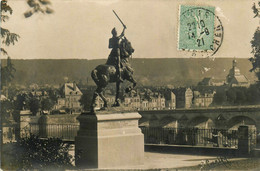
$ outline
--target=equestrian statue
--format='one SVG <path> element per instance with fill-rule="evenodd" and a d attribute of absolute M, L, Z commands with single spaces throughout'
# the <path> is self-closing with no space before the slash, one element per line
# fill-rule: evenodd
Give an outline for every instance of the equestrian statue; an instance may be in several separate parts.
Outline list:
<path fill-rule="evenodd" d="M 136 82 L 132 75 L 134 71 L 129 62 L 129 59 L 134 51 L 130 41 L 126 38 L 124 34 L 126 27 L 113 9 L 114 13 L 124 27 L 122 33 L 118 36 L 116 28 L 113 28 L 111 32 L 113 37 L 109 39 L 109 48 L 112 49 L 108 57 L 106 64 L 99 65 L 91 72 L 91 76 L 98 88 L 94 91 L 91 107 L 91 112 L 95 112 L 96 101 L 98 96 L 100 96 L 104 103 L 102 110 L 105 110 L 107 107 L 107 101 L 103 93 L 106 86 L 110 83 L 116 83 L 116 94 L 115 101 L 113 107 L 120 106 L 119 99 L 119 94 L 120 84 L 125 80 L 126 80 L 134 84 L 126 88 L 125 92 L 128 93 L 136 86 Z"/>

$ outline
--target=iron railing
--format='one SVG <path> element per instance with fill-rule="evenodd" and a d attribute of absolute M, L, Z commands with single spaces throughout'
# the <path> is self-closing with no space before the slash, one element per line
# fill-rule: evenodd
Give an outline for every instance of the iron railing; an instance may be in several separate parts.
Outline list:
<path fill-rule="evenodd" d="M 180 145 L 204 146 L 209 147 L 218 147 L 237 148 L 238 144 L 238 130 L 214 129 L 187 128 L 168 128 L 140 127 L 144 136 L 144 140 L 145 144 L 157 144 Z M 76 135 L 79 128 L 79 124 L 30 124 L 29 130 L 31 134 L 37 135 L 41 138 L 48 138 L 52 137 L 59 138 L 70 141 L 74 141 Z"/>
<path fill-rule="evenodd" d="M 36 135 L 37 135 L 41 138 L 49 138 L 51 137 L 60 138 L 66 141 L 74 141 L 75 138 L 79 129 L 79 125 L 77 124 L 30 124 L 30 133 Z"/>
<path fill-rule="evenodd" d="M 181 145 L 203 146 L 212 147 L 218 147 L 237 148 L 238 142 L 238 132 L 237 130 L 215 129 L 210 129 L 188 128 L 159 128 L 145 127 L 141 127 L 141 129 L 144 135 L 144 140 L 145 144 L 158 144 Z"/>

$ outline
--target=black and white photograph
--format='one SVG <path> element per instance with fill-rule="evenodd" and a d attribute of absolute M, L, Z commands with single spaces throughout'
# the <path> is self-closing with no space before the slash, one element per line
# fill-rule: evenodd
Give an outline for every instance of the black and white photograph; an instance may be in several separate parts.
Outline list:
<path fill-rule="evenodd" d="M 196 170 L 204 171 L 215 170 L 260 170 L 260 0 L 254 0 L 84 0 L 1 0 L 1 39 L 0 52 L 1 72 L 0 115 L 1 123 L 0 170 L 67 171 L 88 170 L 159 171 Z"/>

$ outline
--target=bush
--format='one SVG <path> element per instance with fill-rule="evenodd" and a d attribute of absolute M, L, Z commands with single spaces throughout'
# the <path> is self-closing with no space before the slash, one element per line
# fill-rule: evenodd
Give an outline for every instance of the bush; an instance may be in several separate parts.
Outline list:
<path fill-rule="evenodd" d="M 227 98 L 225 90 L 217 90 L 217 91 L 213 98 L 213 104 L 218 105 L 222 105 L 226 104 L 227 100 Z"/>
<path fill-rule="evenodd" d="M 259 85 L 255 84 L 256 85 L 252 84 L 254 85 L 249 85 L 251 86 L 247 88 L 245 87 L 231 87 L 225 90 L 218 90 L 214 96 L 213 100 L 213 104 L 216 105 L 259 105 L 260 103 L 260 90 Z"/>
<path fill-rule="evenodd" d="M 57 138 L 40 139 L 38 136 L 32 135 L 29 137 L 18 140 L 18 142 L 5 144 L 2 149 L 2 167 L 7 170 L 29 170 L 33 169 L 42 170 L 62 170 L 70 168 L 73 166 L 72 163 L 74 159 L 72 155 L 69 154 L 69 143 L 64 143 L 61 139 Z"/>

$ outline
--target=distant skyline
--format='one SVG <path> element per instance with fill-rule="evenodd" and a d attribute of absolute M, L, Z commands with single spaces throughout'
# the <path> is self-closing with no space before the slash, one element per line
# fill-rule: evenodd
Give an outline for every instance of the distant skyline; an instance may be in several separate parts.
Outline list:
<path fill-rule="evenodd" d="M 116 27 L 119 33 L 122 31 L 122 26 L 112 12 L 113 8 L 118 14 L 127 26 L 125 34 L 127 38 L 131 41 L 135 51 L 132 58 L 185 58 L 190 57 L 177 50 L 178 34 L 179 5 L 215 6 L 215 12 L 222 22 L 224 29 L 224 38 L 223 43 L 219 50 L 213 57 L 246 58 L 252 57 L 250 42 L 256 29 L 259 25 L 259 19 L 253 18 L 252 6 L 254 1 L 238 0 L 230 0 L 226 1 L 218 0 L 212 0 L 208 1 L 202 0 L 193 1 L 185 0 L 139 0 L 109 0 L 105 1 L 97 0 L 51 0 L 52 4 L 51 7 L 55 12 L 49 15 L 35 14 L 29 18 L 24 18 L 23 13 L 29 9 L 26 0 L 13 0 L 8 2 L 14 11 L 8 22 L 2 23 L 3 27 L 20 35 L 19 41 L 13 46 L 5 47 L 12 59 L 105 59 L 109 55 L 108 40 L 111 36 L 112 27 Z M 1 59 L 7 58 L 2 55 Z M 195 57 L 202 57 L 198 55 Z"/>

